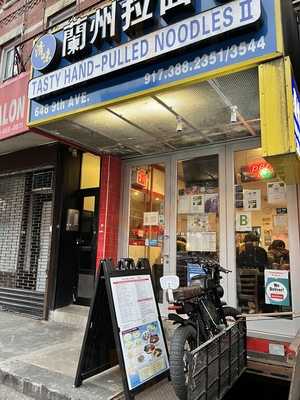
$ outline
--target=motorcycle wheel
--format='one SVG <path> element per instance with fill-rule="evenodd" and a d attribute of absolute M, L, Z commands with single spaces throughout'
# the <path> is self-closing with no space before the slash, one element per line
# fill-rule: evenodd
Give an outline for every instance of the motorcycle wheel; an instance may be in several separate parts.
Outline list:
<path fill-rule="evenodd" d="M 196 348 L 197 338 L 196 329 L 190 325 L 185 326 L 181 326 L 176 329 L 172 338 L 170 348 L 170 373 L 173 387 L 177 396 L 179 400 L 187 400 L 187 381 L 189 369 L 187 356 L 187 352 L 192 350 Z"/>

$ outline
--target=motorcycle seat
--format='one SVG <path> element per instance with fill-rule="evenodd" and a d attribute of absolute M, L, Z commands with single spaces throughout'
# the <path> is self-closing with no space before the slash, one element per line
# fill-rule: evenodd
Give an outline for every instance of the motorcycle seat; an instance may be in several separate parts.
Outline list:
<path fill-rule="evenodd" d="M 173 293 L 174 301 L 179 302 L 187 301 L 188 300 L 198 297 L 203 294 L 203 289 L 199 286 L 193 286 L 189 287 L 183 287 L 173 290 Z"/>

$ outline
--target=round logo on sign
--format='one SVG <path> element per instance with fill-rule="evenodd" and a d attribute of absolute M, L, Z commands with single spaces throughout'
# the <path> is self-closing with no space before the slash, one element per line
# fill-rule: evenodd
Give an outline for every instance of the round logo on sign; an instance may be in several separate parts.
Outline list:
<path fill-rule="evenodd" d="M 32 65 L 34 69 L 41 71 L 48 69 L 56 61 L 58 49 L 58 44 L 57 40 L 55 36 L 51 34 L 46 34 L 39 39 L 35 44 L 32 51 L 31 58 Z"/>
<path fill-rule="evenodd" d="M 282 302 L 287 299 L 288 294 L 287 289 L 282 283 L 277 281 L 273 281 L 268 284 L 266 288 L 266 293 L 269 299 L 275 302 L 279 302 L 278 303 Z"/>

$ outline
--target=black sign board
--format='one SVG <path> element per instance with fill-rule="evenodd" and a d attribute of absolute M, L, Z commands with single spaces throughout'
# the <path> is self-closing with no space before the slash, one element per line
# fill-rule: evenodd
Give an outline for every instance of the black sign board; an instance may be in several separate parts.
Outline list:
<path fill-rule="evenodd" d="M 140 259 L 136 266 L 132 259 L 122 259 L 115 268 L 110 260 L 101 260 L 100 271 L 97 276 L 96 289 L 91 305 L 75 380 L 75 387 L 80 386 L 84 380 L 112 367 L 119 364 L 122 375 L 125 396 L 126 400 L 133 399 L 136 393 L 141 392 L 145 387 L 155 383 L 169 376 L 168 354 L 158 306 L 154 294 L 150 268 L 148 259 Z"/>

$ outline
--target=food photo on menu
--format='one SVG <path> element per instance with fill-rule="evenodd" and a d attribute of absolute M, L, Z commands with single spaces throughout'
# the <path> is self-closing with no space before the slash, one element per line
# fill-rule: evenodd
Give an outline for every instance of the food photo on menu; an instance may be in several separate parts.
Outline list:
<path fill-rule="evenodd" d="M 155 321 L 121 333 L 121 337 L 125 364 L 130 388 L 134 388 L 162 372 L 168 368 L 168 364 L 167 355 L 160 325 L 158 321 Z"/>

